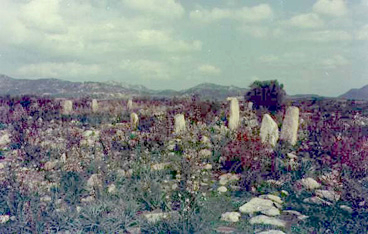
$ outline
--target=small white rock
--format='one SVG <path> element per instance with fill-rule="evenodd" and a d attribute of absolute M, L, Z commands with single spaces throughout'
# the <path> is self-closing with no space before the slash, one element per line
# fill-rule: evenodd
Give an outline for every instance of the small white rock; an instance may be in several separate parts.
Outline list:
<path fill-rule="evenodd" d="M 276 218 L 270 217 L 263 215 L 259 215 L 254 217 L 249 220 L 250 224 L 259 224 L 272 225 L 281 227 L 285 227 L 286 226 L 286 222 L 282 220 Z"/>
<path fill-rule="evenodd" d="M 239 212 L 226 212 L 221 215 L 221 219 L 222 221 L 231 222 L 238 222 L 241 215 Z"/>
<path fill-rule="evenodd" d="M 217 190 L 219 191 L 217 192 L 223 193 L 227 192 L 227 188 L 224 186 L 220 186 Z"/>
<path fill-rule="evenodd" d="M 10 216 L 8 215 L 1 215 L 0 218 L 0 223 L 5 223 L 9 221 L 10 220 Z"/>

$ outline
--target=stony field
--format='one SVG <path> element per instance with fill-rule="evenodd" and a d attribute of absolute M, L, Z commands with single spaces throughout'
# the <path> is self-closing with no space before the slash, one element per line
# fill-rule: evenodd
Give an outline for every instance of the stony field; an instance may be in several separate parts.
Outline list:
<path fill-rule="evenodd" d="M 28 97 L 11 98 L 3 96 L 0 100 L 0 233 L 260 233 L 264 234 L 293 233 L 368 233 L 368 103 L 330 99 L 289 101 L 281 111 L 269 113 L 264 110 L 253 110 L 251 104 L 234 97 L 222 102 L 182 99 L 163 99 L 103 100 L 81 99 L 69 100 Z"/>

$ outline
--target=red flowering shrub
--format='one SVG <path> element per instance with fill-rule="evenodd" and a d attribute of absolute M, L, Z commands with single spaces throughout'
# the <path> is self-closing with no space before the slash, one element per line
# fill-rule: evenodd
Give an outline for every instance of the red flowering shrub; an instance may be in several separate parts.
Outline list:
<path fill-rule="evenodd" d="M 265 171 L 269 170 L 274 156 L 270 149 L 265 145 L 261 142 L 261 138 L 257 135 L 256 136 L 252 135 L 251 136 L 245 132 L 239 132 L 236 139 L 228 143 L 225 147 L 222 154 L 225 157 L 226 161 L 240 161 L 241 165 L 244 170 L 261 171 Z"/>

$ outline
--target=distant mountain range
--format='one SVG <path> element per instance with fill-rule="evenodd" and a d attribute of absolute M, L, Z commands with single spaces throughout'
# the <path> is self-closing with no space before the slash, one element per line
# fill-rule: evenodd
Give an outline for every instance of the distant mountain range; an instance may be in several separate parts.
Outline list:
<path fill-rule="evenodd" d="M 51 78 L 43 79 L 15 79 L 4 75 L 0 75 L 0 95 L 32 95 L 73 98 L 89 96 L 95 98 L 121 98 L 133 96 L 178 97 L 188 97 L 194 94 L 198 94 L 203 99 L 224 99 L 230 96 L 243 96 L 247 89 L 233 86 L 225 86 L 209 83 L 203 83 L 189 89 L 179 91 L 171 90 L 151 90 L 142 85 L 133 85 L 118 81 L 96 82 L 74 82 Z"/>
<path fill-rule="evenodd" d="M 352 89 L 347 92 L 346 93 L 339 96 L 339 98 L 351 99 L 358 100 L 368 100 L 368 85 L 365 86 L 359 89 Z"/>
<path fill-rule="evenodd" d="M 75 98 L 88 96 L 92 98 L 124 98 L 134 96 L 172 97 L 189 97 L 197 93 L 203 100 L 207 99 L 211 100 L 215 99 L 220 100 L 235 96 L 242 97 L 249 89 L 233 86 L 227 86 L 210 83 L 203 83 L 188 89 L 178 91 L 174 90 L 153 90 L 141 85 L 133 85 L 123 82 L 118 81 L 96 82 L 74 82 L 51 78 L 41 79 L 16 79 L 0 74 L 0 95 L 27 95 L 48 96 L 64 98 Z M 353 89 L 337 98 L 364 100 L 368 100 L 368 85 L 360 89 Z M 287 95 L 287 99 L 326 98 L 322 96 L 311 94 L 299 94 L 295 95 Z"/>

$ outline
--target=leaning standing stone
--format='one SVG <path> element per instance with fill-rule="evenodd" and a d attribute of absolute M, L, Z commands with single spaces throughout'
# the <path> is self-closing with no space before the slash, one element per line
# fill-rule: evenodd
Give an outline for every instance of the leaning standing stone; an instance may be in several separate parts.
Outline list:
<path fill-rule="evenodd" d="M 175 132 L 176 134 L 181 132 L 185 131 L 186 125 L 185 127 L 185 122 L 184 115 L 182 114 L 177 114 L 175 117 Z"/>
<path fill-rule="evenodd" d="M 289 107 L 286 112 L 283 122 L 280 138 L 280 139 L 284 140 L 288 142 L 292 145 L 295 145 L 297 141 L 297 136 L 299 121 L 299 108 L 297 107 Z"/>
<path fill-rule="evenodd" d="M 231 101 L 230 106 L 230 113 L 229 124 L 229 128 L 230 130 L 234 130 L 238 128 L 239 124 L 239 104 L 237 98 L 231 98 L 230 101 Z"/>
<path fill-rule="evenodd" d="M 132 110 L 133 106 L 132 99 L 129 99 L 127 103 L 127 108 L 128 110 Z"/>
<path fill-rule="evenodd" d="M 260 134 L 261 139 L 263 143 L 267 142 L 273 146 L 275 146 L 279 137 L 279 133 L 278 126 L 274 120 L 273 120 L 269 114 L 265 114 L 263 117 L 261 125 Z"/>

